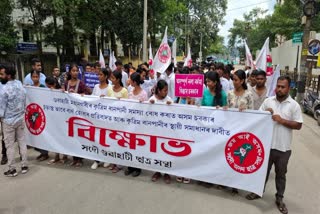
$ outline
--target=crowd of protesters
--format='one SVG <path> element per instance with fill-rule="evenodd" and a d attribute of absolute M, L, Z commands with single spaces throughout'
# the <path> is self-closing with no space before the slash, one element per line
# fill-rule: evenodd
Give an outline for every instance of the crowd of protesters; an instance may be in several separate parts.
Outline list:
<path fill-rule="evenodd" d="M 134 69 L 131 63 L 123 65 L 119 59 L 116 63 L 116 68 L 113 72 L 110 68 L 102 68 L 99 63 L 83 65 L 83 72 L 92 72 L 97 74 L 100 82 L 91 89 L 85 85 L 83 77 L 77 64 L 70 64 L 67 71 L 60 72 L 60 67 L 54 67 L 51 75 L 46 77 L 42 71 L 42 62 L 38 59 L 32 59 L 32 71 L 26 75 L 22 84 L 16 77 L 16 71 L 12 66 L 0 65 L 0 113 L 2 132 L 2 154 L 1 165 L 7 164 L 8 168 L 4 175 L 10 177 L 18 176 L 18 171 L 15 165 L 15 142 L 17 142 L 21 159 L 21 173 L 27 173 L 29 169 L 27 161 L 27 146 L 24 140 L 24 119 L 26 94 L 23 84 L 35 87 L 45 87 L 53 89 L 60 89 L 67 92 L 105 97 L 111 97 L 137 100 L 141 102 L 157 103 L 167 105 L 174 103 L 189 105 L 206 106 L 225 109 L 232 108 L 240 109 L 238 111 L 257 110 L 270 111 L 273 119 L 276 123 L 272 140 L 272 145 L 266 182 L 272 166 L 274 163 L 276 175 L 276 203 L 281 213 L 287 213 L 287 209 L 282 200 L 285 188 L 287 167 L 291 152 L 292 130 L 301 128 L 302 118 L 300 107 L 289 95 L 290 78 L 282 76 L 277 80 L 276 96 L 267 98 L 266 71 L 247 68 L 243 70 L 235 70 L 233 66 L 220 63 L 210 63 L 199 66 L 194 64 L 191 68 L 170 64 L 164 73 L 156 73 L 149 69 L 149 65 L 145 62 Z M 174 91 L 176 74 L 203 74 L 205 80 L 203 98 L 175 97 Z M 53 154 L 54 158 L 50 159 L 49 152 L 41 149 L 36 149 L 39 153 L 36 161 L 48 161 L 48 164 L 66 164 L 78 168 L 83 166 L 83 159 L 79 157 L 69 157 L 63 154 Z M 93 160 L 91 168 L 95 171 L 100 165 L 116 173 L 124 169 L 125 175 L 140 176 L 142 169 L 122 166 L 110 163 L 103 163 Z M 151 179 L 155 183 L 163 175 L 159 172 L 155 172 Z M 176 177 L 176 182 L 190 183 L 190 178 Z M 169 184 L 172 176 L 164 173 L 163 178 L 165 182 Z M 252 193 L 246 196 L 248 200 L 259 199 L 257 195 Z M 237 189 L 232 189 L 232 193 L 238 193 Z M 208 187 L 214 184 L 203 183 Z"/>

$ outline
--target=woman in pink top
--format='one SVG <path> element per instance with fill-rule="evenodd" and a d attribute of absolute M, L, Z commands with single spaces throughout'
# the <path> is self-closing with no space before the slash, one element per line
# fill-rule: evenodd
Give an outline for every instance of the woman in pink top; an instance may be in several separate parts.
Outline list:
<path fill-rule="evenodd" d="M 137 100 L 140 102 L 148 101 L 147 92 L 142 89 L 140 85 L 144 82 L 141 78 L 140 74 L 136 72 L 135 72 L 130 75 L 130 79 L 129 81 L 130 85 L 134 88 L 130 91 L 129 95 L 129 99 Z M 141 169 L 132 167 L 128 167 L 126 171 L 125 169 L 125 175 L 127 176 L 131 174 L 132 174 L 133 177 L 136 177 L 140 175 L 141 173 Z"/>
<path fill-rule="evenodd" d="M 143 82 L 145 81 L 141 80 L 141 77 L 139 73 L 135 72 L 136 73 L 132 73 L 130 77 L 130 84 L 133 88 L 134 89 L 130 91 L 129 95 L 129 99 L 138 100 L 141 102 L 148 101 L 148 97 L 146 91 L 145 91 L 141 88 L 141 84 L 145 83 Z"/>

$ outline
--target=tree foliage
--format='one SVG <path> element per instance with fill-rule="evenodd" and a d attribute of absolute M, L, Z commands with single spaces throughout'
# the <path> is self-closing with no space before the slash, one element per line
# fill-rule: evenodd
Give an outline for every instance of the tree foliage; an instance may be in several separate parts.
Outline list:
<path fill-rule="evenodd" d="M 80 33 L 83 40 L 89 40 L 94 39 L 99 34 L 100 40 L 93 54 L 97 53 L 98 48 L 105 49 L 104 44 L 110 41 L 112 50 L 116 50 L 116 38 L 120 40 L 126 54 L 129 47 L 136 55 L 141 46 L 143 34 L 143 0 L 63 0 L 17 0 L 19 9 L 29 10 L 29 19 L 32 24 L 32 29 L 36 36 L 37 42 L 40 47 L 43 42 L 49 45 L 53 45 L 62 50 L 61 54 L 72 58 L 75 54 L 75 47 L 80 46 L 78 34 Z M 148 0 L 148 34 L 153 47 L 157 47 L 161 41 L 161 35 L 164 31 L 165 27 L 168 26 L 168 35 L 177 38 L 180 49 L 185 51 L 187 43 L 190 43 L 194 54 L 199 52 L 201 36 L 205 44 L 203 52 L 216 50 L 221 43 L 221 39 L 217 36 L 218 30 L 218 26 L 223 23 L 227 1 L 223 0 Z M 90 43 L 95 46 L 95 41 Z"/>
<path fill-rule="evenodd" d="M 243 20 L 234 20 L 233 27 L 228 31 L 230 32 L 229 39 L 229 47 L 236 47 L 243 50 L 243 41 L 246 40 L 253 53 L 261 48 L 266 38 L 270 37 L 271 47 L 275 45 L 279 36 L 283 37 L 287 39 L 291 39 L 293 34 L 294 33 L 303 31 L 303 27 L 301 23 L 301 19 L 303 15 L 303 3 L 299 0 L 287 0 L 282 4 L 277 4 L 272 15 L 265 15 L 266 11 L 262 10 L 258 8 L 254 9 L 250 12 L 248 14 L 244 14 Z M 317 14 L 312 20 L 311 30 L 316 31 L 320 31 L 320 14 Z"/>
<path fill-rule="evenodd" d="M 12 9 L 13 11 L 13 6 L 12 1 L 8 0 L 4 0 L 0 1 L 0 11 L 2 11 L 0 17 L 0 51 L 6 51 L 6 52 L 10 51 L 15 47 L 17 38 L 17 34 L 14 30 L 14 28 L 11 17 Z"/>

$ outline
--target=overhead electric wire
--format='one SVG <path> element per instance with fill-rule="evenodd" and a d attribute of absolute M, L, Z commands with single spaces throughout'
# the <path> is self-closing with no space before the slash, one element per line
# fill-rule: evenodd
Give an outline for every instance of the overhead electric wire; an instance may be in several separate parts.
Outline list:
<path fill-rule="evenodd" d="M 257 3 L 244 6 L 236 8 L 228 9 L 227 12 L 236 10 L 245 8 L 258 5 L 261 4 L 273 1 L 274 0 L 267 0 L 269 1 L 265 1 Z"/>

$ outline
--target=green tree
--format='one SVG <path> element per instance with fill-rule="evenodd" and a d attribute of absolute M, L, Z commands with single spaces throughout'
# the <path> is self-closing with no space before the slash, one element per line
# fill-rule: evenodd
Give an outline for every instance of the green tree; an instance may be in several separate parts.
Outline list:
<path fill-rule="evenodd" d="M 30 22 L 32 23 L 32 27 L 30 28 L 31 32 L 35 35 L 39 54 L 42 54 L 43 31 L 43 24 L 46 19 L 51 15 L 50 12 L 49 4 L 50 0 L 18 0 L 17 3 L 18 1 L 17 7 L 22 10 L 26 10 L 27 9 L 29 13 L 28 17 Z"/>
<path fill-rule="evenodd" d="M 267 11 L 260 8 L 256 8 L 251 11 L 243 15 L 243 20 L 234 19 L 233 27 L 228 31 L 230 31 L 228 44 L 230 48 L 235 47 L 239 50 L 242 56 L 244 56 L 244 39 L 247 43 L 251 49 L 253 54 L 258 50 L 260 50 L 266 38 L 270 37 L 271 47 L 274 43 L 275 39 L 275 34 L 272 30 L 272 17 L 269 15 L 266 16 Z"/>
<path fill-rule="evenodd" d="M 0 9 L 1 13 L 0 20 L 0 51 L 4 51 L 9 52 L 13 51 L 17 41 L 17 34 L 14 30 L 14 27 L 12 22 L 11 15 L 13 9 L 13 5 L 12 1 L 8 0 L 3 0 L 1 1 L 0 2 Z"/>

